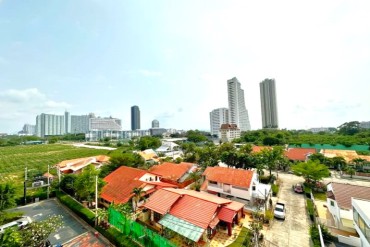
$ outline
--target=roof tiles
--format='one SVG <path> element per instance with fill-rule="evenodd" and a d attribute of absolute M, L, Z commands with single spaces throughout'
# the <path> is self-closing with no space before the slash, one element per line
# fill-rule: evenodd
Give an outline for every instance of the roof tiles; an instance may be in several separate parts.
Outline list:
<path fill-rule="evenodd" d="M 160 175 L 163 178 L 175 181 L 179 180 L 182 176 L 192 168 L 195 164 L 183 162 L 179 163 L 179 164 L 167 162 L 165 162 L 162 164 L 153 166 L 149 171 L 152 173 Z"/>
<path fill-rule="evenodd" d="M 304 161 L 305 161 L 308 155 L 316 153 L 316 149 L 310 148 L 289 148 L 286 152 L 285 150 L 285 155 L 289 160 Z"/>
<path fill-rule="evenodd" d="M 332 182 L 331 184 L 333 189 L 333 193 L 336 201 L 339 207 L 341 208 L 350 209 L 352 208 L 351 199 L 352 197 L 360 199 L 363 199 L 370 200 L 370 187 L 338 183 Z"/>
<path fill-rule="evenodd" d="M 253 177 L 254 172 L 251 170 L 237 169 L 221 167 L 207 167 L 203 174 L 206 178 L 209 181 L 213 181 L 228 184 L 235 186 L 238 186 L 244 188 L 249 188 Z"/>

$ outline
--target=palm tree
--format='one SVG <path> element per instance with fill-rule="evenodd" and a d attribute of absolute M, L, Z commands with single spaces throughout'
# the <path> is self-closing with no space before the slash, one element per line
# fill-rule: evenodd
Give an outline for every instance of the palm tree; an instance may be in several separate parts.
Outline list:
<path fill-rule="evenodd" d="M 96 217 L 97 225 L 99 225 L 102 220 L 103 222 L 107 220 L 108 218 L 108 211 L 106 209 L 98 208 L 97 211 Z"/>
<path fill-rule="evenodd" d="M 145 192 L 142 187 L 135 187 L 132 191 L 133 195 L 134 193 L 133 199 L 133 203 L 134 211 L 136 214 L 137 206 L 138 202 L 143 198 L 142 196 Z"/>
<path fill-rule="evenodd" d="M 196 191 L 199 191 L 200 187 L 199 180 L 200 182 L 201 174 L 198 172 L 193 172 L 189 174 L 189 179 L 194 181 Z"/>
<path fill-rule="evenodd" d="M 346 171 L 350 176 L 351 179 L 354 174 L 355 176 L 356 170 L 351 166 L 349 166 L 346 170 Z"/>
<path fill-rule="evenodd" d="M 366 161 L 365 159 L 360 158 L 356 158 L 352 160 L 352 163 L 353 161 L 356 167 L 356 169 L 358 169 L 362 170 L 364 165 Z"/>

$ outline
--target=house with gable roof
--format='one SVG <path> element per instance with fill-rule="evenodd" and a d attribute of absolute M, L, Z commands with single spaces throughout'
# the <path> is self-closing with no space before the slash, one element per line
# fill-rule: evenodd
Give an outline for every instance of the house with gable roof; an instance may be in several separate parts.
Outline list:
<path fill-rule="evenodd" d="M 317 153 L 315 148 L 287 148 L 289 149 L 285 150 L 284 154 L 289 160 L 295 162 L 293 161 L 302 162 L 307 161 L 310 155 Z"/>
<path fill-rule="evenodd" d="M 258 178 L 258 174 L 253 170 L 238 169 L 223 167 L 207 167 L 203 173 L 204 181 L 203 185 L 201 186 L 201 190 L 205 191 L 223 198 L 226 198 L 246 204 L 246 209 L 263 204 L 266 206 L 266 202 L 271 196 L 271 185 L 259 183 Z"/>
<path fill-rule="evenodd" d="M 164 182 L 176 185 L 179 188 L 183 188 L 192 183 L 193 181 L 189 179 L 189 177 L 191 173 L 196 171 L 197 169 L 197 165 L 193 163 L 182 162 L 178 164 L 169 162 L 164 162 L 164 163 L 157 165 L 155 165 L 149 169 L 149 173 L 155 174 L 161 177 L 161 181 Z"/>
<path fill-rule="evenodd" d="M 328 210 L 333 217 L 337 228 L 349 232 L 356 232 L 355 229 L 353 219 L 353 215 L 352 198 L 362 199 L 366 200 L 370 200 L 370 187 L 355 185 L 332 182 L 327 185 L 327 206 Z"/>
<path fill-rule="evenodd" d="M 80 158 L 69 160 L 65 160 L 55 165 L 55 166 L 60 173 L 66 174 L 73 173 L 77 173 L 75 174 L 81 173 L 84 168 L 91 164 L 95 166 L 97 168 L 99 168 L 104 165 L 108 165 L 110 157 L 105 155 L 97 155 L 99 156 L 94 156 L 90 157 Z"/>
<path fill-rule="evenodd" d="M 141 218 L 144 222 L 152 225 L 161 231 L 165 228 L 167 228 L 195 242 L 203 241 L 206 242 L 216 234 L 217 226 L 221 227 L 224 226 L 230 237 L 232 234 L 232 229 L 233 225 L 238 224 L 240 220 L 244 217 L 243 208 L 244 204 L 215 196 L 210 194 L 189 190 L 181 189 L 165 188 L 155 192 L 141 207 L 149 210 L 142 214 L 146 214 Z"/>

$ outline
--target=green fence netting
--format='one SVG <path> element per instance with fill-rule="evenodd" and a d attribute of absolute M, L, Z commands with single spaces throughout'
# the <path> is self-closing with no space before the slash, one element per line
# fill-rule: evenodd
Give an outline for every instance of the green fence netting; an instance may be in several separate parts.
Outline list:
<path fill-rule="evenodd" d="M 146 247 L 176 247 L 176 245 L 168 240 L 157 233 L 138 223 L 126 217 L 122 214 L 113 208 L 111 206 L 108 210 L 109 216 L 109 223 L 114 226 L 125 235 L 128 236 L 139 243 Z"/>

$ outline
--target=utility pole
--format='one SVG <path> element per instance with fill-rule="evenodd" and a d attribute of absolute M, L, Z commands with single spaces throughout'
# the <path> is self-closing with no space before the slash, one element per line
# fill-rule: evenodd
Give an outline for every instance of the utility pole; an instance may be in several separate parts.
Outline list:
<path fill-rule="evenodd" d="M 97 224 L 97 220 L 98 208 L 98 177 L 96 174 L 95 179 L 95 224 Z"/>
<path fill-rule="evenodd" d="M 50 175 L 49 170 L 50 168 L 48 164 L 48 172 L 47 177 L 48 175 L 47 180 L 48 180 L 47 193 L 47 199 L 49 199 L 50 187 Z"/>
<path fill-rule="evenodd" d="M 24 188 L 24 203 L 26 206 L 27 203 L 26 194 L 27 186 L 26 188 L 27 174 L 27 167 L 25 167 L 25 173 Z"/>

